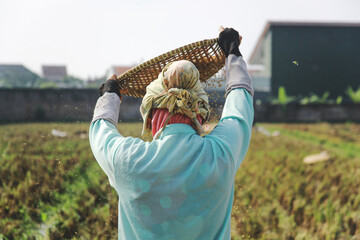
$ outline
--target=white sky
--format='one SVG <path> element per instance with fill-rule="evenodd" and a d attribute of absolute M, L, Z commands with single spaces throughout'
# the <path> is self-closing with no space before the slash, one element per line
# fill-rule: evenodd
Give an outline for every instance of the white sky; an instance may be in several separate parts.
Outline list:
<path fill-rule="evenodd" d="M 218 36 L 218 27 L 222 25 L 235 28 L 244 37 L 240 49 L 246 59 L 248 59 L 267 21 L 303 21 L 360 22 L 360 0 L 217 0 L 189 0 L 175 1 L 153 0 L 0 0 L 0 64 L 23 64 L 31 70 L 41 75 L 41 64 L 65 64 L 70 75 L 85 78 L 104 75 L 111 65 L 131 65 L 136 64 L 178 47 L 197 41 Z"/>

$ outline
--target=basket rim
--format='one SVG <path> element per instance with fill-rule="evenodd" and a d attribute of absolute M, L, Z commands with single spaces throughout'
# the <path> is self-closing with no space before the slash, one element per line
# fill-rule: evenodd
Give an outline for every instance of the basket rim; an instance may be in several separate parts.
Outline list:
<path fill-rule="evenodd" d="M 130 69 L 118 76 L 117 75 L 117 80 L 118 80 L 120 84 L 127 78 L 132 75 L 137 73 L 145 68 L 167 59 L 183 51 L 184 50 L 192 50 L 198 47 L 200 47 L 206 45 L 214 44 L 214 43 L 218 42 L 218 38 L 214 38 L 210 39 L 206 39 L 188 44 L 177 48 L 162 54 L 158 56 L 144 62 Z"/>

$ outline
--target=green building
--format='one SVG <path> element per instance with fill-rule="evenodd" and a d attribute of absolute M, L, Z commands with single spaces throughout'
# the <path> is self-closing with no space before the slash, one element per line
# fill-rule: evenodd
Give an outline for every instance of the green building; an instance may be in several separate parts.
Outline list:
<path fill-rule="evenodd" d="M 345 96 L 345 90 L 350 86 L 357 89 L 360 85 L 360 23 L 312 23 L 290 22 L 268 22 L 248 62 L 250 66 L 252 76 L 255 90 L 260 92 L 269 93 L 264 95 L 277 96 L 278 87 L 284 86 L 288 95 L 295 96 L 308 96 L 310 92 L 321 96 L 326 91 L 330 91 L 330 98 L 335 98 L 340 95 Z"/>

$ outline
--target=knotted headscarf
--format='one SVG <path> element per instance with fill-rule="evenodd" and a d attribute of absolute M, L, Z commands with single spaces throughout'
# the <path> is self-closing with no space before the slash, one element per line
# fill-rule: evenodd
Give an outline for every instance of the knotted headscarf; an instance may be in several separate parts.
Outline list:
<path fill-rule="evenodd" d="M 201 84 L 199 78 L 199 72 L 192 62 L 185 60 L 181 60 L 167 64 L 159 75 L 158 78 L 148 85 L 146 89 L 146 93 L 141 103 L 140 110 L 144 121 L 143 128 L 143 136 L 146 137 L 151 134 L 151 118 L 150 114 L 152 108 L 167 108 L 170 114 L 169 118 L 174 114 L 179 113 L 183 114 L 191 118 L 195 125 L 198 133 L 202 133 L 203 131 L 201 126 L 196 118 L 199 114 L 205 121 L 208 120 L 210 112 L 208 97 Z"/>

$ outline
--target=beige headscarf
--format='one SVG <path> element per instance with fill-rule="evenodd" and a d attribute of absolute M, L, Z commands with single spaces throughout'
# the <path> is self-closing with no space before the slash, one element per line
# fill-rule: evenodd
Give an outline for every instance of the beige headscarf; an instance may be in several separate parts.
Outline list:
<path fill-rule="evenodd" d="M 144 137 L 149 137 L 151 133 L 151 119 L 149 115 L 152 108 L 167 108 L 170 114 L 169 118 L 174 114 L 179 113 L 184 114 L 193 120 L 196 126 L 199 134 L 203 133 L 203 130 L 196 117 L 199 113 L 205 121 L 209 119 L 210 111 L 208 97 L 199 80 L 199 72 L 192 62 L 185 60 L 181 60 L 167 64 L 159 75 L 158 78 L 148 85 L 146 89 L 146 93 L 142 101 L 140 108 L 141 113 L 144 121 L 142 133 Z"/>

